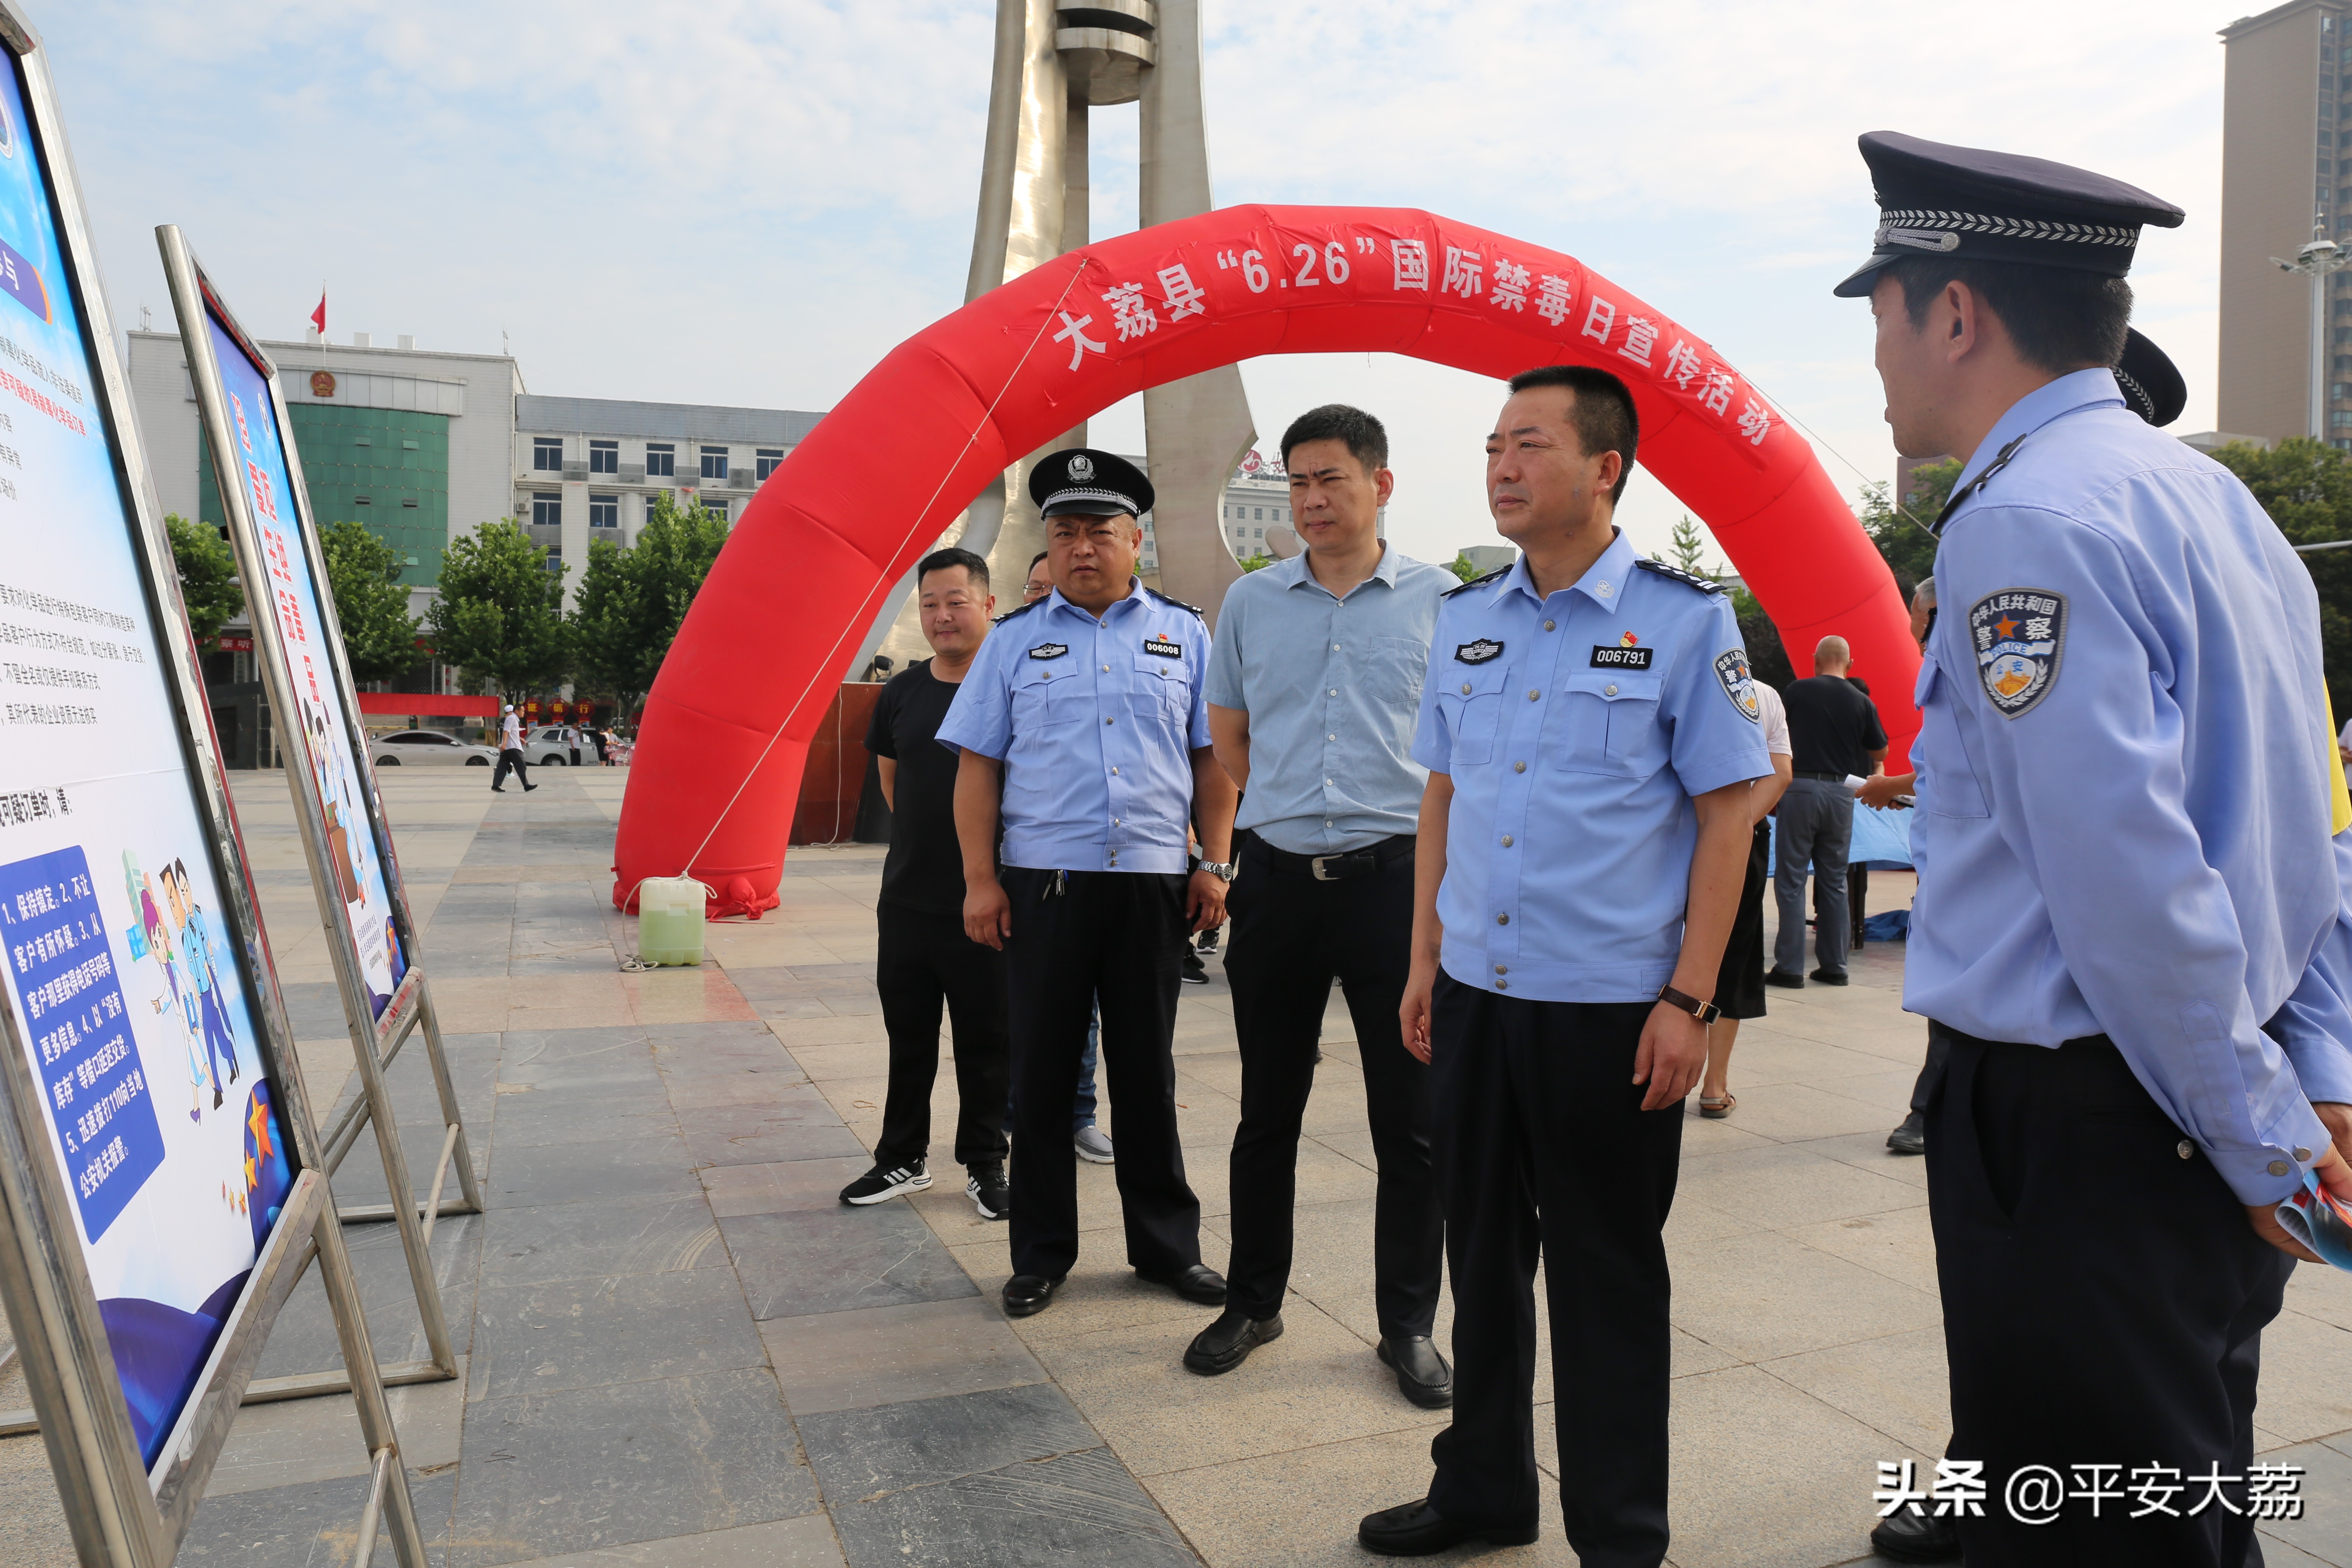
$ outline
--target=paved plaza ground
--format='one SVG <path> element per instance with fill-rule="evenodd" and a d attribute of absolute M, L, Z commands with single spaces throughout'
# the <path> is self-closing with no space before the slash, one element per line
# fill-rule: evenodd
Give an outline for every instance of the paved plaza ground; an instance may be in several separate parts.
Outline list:
<path fill-rule="evenodd" d="M 1008 1265 L 1004 1226 L 978 1219 L 952 1162 L 953 1072 L 940 1074 L 929 1194 L 853 1211 L 834 1195 L 866 1165 L 885 1096 L 885 1039 L 871 982 L 879 848 L 796 849 L 768 918 L 713 927 L 704 969 L 622 973 L 634 929 L 608 908 L 612 838 L 625 771 L 541 769 L 540 792 L 490 796 L 479 771 L 388 771 L 383 781 L 489 1212 L 441 1223 L 432 1247 L 465 1377 L 396 1392 L 394 1409 L 436 1561 L 451 1568 L 698 1568 L 1359 1563 L 1358 1516 L 1421 1496 L 1441 1414 L 1416 1410 L 1375 1361 L 1370 1263 L 1374 1178 L 1350 1024 L 1335 997 L 1299 1165 L 1298 1260 L 1284 1338 L 1217 1380 L 1183 1372 L 1180 1352 L 1214 1313 L 1135 1281 L 1122 1260 L 1112 1171 L 1079 1167 L 1085 1250 L 1052 1310 L 1009 1323 L 995 1304 Z M 1742 1030 L 1730 1121 L 1689 1120 L 1668 1242 L 1675 1270 L 1674 1562 L 1685 1568 L 1806 1568 L 1864 1559 L 1877 1461 L 1937 1455 L 1948 1432 L 1942 1350 L 1923 1163 L 1885 1152 L 1925 1049 L 1925 1025 L 1898 1010 L 1902 946 L 1861 952 L 1851 988 L 1771 994 L 1770 1016 Z M 366 1469 L 348 1398 L 251 1406 L 240 1418 L 180 1559 L 207 1568 L 336 1568 L 350 1562 Z M 2352 1279 L 2303 1267 L 2265 1342 L 2258 1447 L 2307 1470 L 2305 1518 L 2265 1526 L 2271 1568 L 2352 1567 Z M 236 792 L 314 1106 L 349 1094 L 350 1056 L 282 774 L 240 773 Z M 1240 1089 L 1228 994 L 1213 964 L 1211 985 L 1185 988 L 1176 1042 L 1181 1123 L 1212 1267 L 1226 1254 L 1227 1157 Z M 0 1563 L 71 1563 L 38 1437 L 0 1440 Z M 390 1362 L 425 1353 L 392 1228 L 352 1228 L 380 1355 Z M 332 1366 L 336 1346 L 315 1279 L 304 1283 L 266 1352 L 264 1375 Z M 394 1068 L 410 1168 L 428 1170 L 440 1136 L 422 1060 Z M 383 1201 L 377 1151 L 363 1139 L 334 1184 L 344 1202 Z M 1539 1544 L 1491 1555 L 1496 1563 L 1573 1563 L 1550 1498 Z M 1880 876 L 1873 907 L 1902 903 L 1909 879 Z M 1538 1450 L 1550 1469 L 1549 1405 L 1538 1408 Z M 0 1378 L 0 1407 L 26 1402 L 15 1374 Z"/>

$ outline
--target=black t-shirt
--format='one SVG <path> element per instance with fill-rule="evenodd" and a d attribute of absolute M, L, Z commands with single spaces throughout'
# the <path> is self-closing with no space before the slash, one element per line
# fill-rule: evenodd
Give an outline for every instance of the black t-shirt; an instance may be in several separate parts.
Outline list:
<path fill-rule="evenodd" d="M 893 677 L 887 684 L 874 709 L 865 743 L 870 753 L 897 763 L 891 836 L 880 890 L 881 900 L 929 913 L 961 912 L 966 893 L 960 845 L 953 819 L 953 795 L 961 753 L 938 742 L 937 735 L 960 686 L 935 679 L 927 659 Z"/>
<path fill-rule="evenodd" d="M 1782 693 L 1791 745 L 1791 766 L 1797 773 L 1825 773 L 1867 776 L 1873 764 L 1867 752 L 1886 746 L 1887 739 L 1872 700 L 1843 678 L 1819 675 L 1793 682 Z"/>

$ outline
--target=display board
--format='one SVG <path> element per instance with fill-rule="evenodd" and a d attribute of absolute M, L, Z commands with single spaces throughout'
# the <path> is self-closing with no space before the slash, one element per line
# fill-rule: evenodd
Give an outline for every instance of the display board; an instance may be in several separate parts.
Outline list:
<path fill-rule="evenodd" d="M 373 790 L 344 700 L 328 636 L 329 625 L 280 434 L 282 422 L 271 368 L 262 362 L 205 282 L 202 287 L 210 344 L 236 445 L 236 480 L 269 577 L 264 592 L 248 586 L 252 615 L 268 615 L 276 628 L 296 710 L 278 728 L 288 765 L 306 768 L 321 810 L 329 864 L 373 1015 L 380 1020 L 409 966 L 387 884 L 388 837 L 371 805 Z"/>
<path fill-rule="evenodd" d="M 174 639 L 187 638 L 175 599 L 152 591 L 119 433 L 100 395 L 101 370 L 61 230 L 48 159 L 32 126 L 24 69 L 13 50 L 0 77 L 0 939 L 4 939 L 8 1041 L 40 1095 L 47 1151 L 73 1205 L 74 1230 L 142 1458 L 152 1468 L 166 1447 L 247 1282 L 296 1173 L 276 1094 L 257 1038 L 257 991 L 230 915 L 214 820 L 173 690 Z"/>

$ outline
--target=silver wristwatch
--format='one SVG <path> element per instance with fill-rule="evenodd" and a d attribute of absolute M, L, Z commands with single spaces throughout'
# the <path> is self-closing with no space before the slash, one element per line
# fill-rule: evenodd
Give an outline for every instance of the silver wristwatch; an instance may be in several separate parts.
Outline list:
<path fill-rule="evenodd" d="M 1204 860 L 1198 863 L 1197 869 L 1213 874 L 1230 885 L 1237 877 L 1238 868 L 1237 862 L 1209 862 Z"/>

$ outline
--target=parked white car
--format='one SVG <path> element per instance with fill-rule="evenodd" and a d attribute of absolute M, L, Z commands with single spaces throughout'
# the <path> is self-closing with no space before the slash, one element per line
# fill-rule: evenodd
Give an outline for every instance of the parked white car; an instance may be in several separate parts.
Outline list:
<path fill-rule="evenodd" d="M 571 749 L 562 740 L 563 726 L 543 726 L 526 731 L 524 749 L 526 761 L 532 766 L 553 765 L 571 765 Z M 593 766 L 598 763 L 595 749 L 585 730 L 580 729 L 580 766 Z"/>
<path fill-rule="evenodd" d="M 377 738 L 370 743 L 370 759 L 377 768 L 389 766 L 448 765 L 492 766 L 499 754 L 493 747 L 463 742 L 452 734 L 439 731 L 419 730 L 390 733 Z"/>

